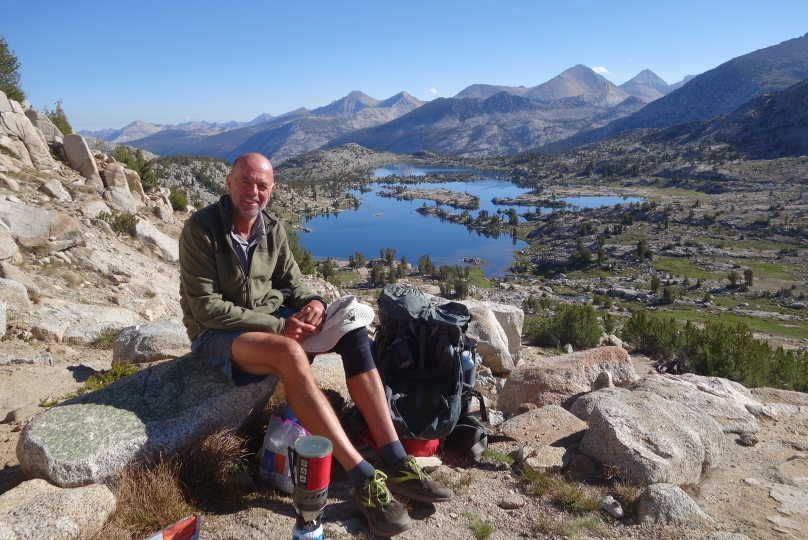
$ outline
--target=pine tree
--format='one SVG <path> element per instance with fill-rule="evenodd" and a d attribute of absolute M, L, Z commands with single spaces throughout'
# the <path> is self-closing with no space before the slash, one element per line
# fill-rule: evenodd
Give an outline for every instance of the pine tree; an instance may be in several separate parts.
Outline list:
<path fill-rule="evenodd" d="M 25 100 L 25 95 L 19 86 L 20 76 L 19 71 L 20 64 L 16 56 L 9 49 L 4 37 L 0 36 L 0 91 L 4 92 L 8 98 L 21 102 Z"/>

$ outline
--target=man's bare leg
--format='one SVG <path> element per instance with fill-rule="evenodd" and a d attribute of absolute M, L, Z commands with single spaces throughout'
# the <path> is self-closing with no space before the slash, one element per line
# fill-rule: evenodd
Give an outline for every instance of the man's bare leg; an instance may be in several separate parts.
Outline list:
<path fill-rule="evenodd" d="M 261 375 L 270 374 L 278 376 L 284 384 L 289 404 L 304 427 L 313 434 L 328 438 L 333 444 L 334 456 L 345 470 L 349 470 L 362 461 L 361 455 L 356 451 L 343 430 L 330 404 L 315 382 L 307 356 L 300 345 L 293 340 L 278 334 L 255 332 L 249 332 L 239 335 L 232 344 L 231 351 L 234 366 L 245 372 Z"/>
<path fill-rule="evenodd" d="M 392 422 L 387 403 L 386 395 L 377 370 L 374 369 L 354 376 L 346 380 L 348 390 L 351 397 L 367 423 L 376 444 L 380 447 L 399 439 Z"/>

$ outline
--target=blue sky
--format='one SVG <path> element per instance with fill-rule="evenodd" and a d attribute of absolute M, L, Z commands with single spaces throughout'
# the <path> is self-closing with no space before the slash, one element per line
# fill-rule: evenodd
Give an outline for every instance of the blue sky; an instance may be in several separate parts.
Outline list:
<path fill-rule="evenodd" d="M 134 120 L 172 124 L 190 120 L 247 121 L 265 112 L 276 115 L 301 107 L 317 108 L 358 89 L 380 100 L 404 90 L 422 100 L 453 96 L 472 83 L 536 86 L 577 64 L 606 69 L 603 76 L 620 85 L 643 69 L 651 69 L 670 84 L 712 68 L 737 56 L 808 33 L 808 3 L 804 0 L 736 1 L 682 0 L 667 3 L 614 0 L 610 2 L 472 1 L 274 1 L 140 0 L 136 2 L 30 0 L 3 3 L 0 31 L 21 63 L 21 84 L 34 108 L 52 107 L 60 98 L 74 129 L 120 128 Z"/>

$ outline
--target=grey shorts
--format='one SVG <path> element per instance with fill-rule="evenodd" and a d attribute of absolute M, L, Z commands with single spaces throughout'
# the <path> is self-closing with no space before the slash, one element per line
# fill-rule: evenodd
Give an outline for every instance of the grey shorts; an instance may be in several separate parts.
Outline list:
<path fill-rule="evenodd" d="M 244 372 L 232 366 L 231 346 L 238 336 L 247 331 L 241 330 L 221 330 L 208 328 L 195 338 L 191 345 L 192 352 L 201 357 L 205 362 L 221 371 L 239 386 L 264 380 L 267 375 L 257 375 Z M 282 306 L 274 314 L 285 319 L 296 313 L 295 309 Z"/>

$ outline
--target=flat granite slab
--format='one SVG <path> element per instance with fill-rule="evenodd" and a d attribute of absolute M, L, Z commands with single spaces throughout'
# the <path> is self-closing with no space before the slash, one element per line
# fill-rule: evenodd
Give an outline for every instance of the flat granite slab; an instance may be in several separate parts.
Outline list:
<path fill-rule="evenodd" d="M 109 483 L 134 458 L 140 459 L 156 457 L 161 451 L 171 455 L 197 437 L 221 428 L 237 429 L 251 416 L 258 413 L 275 390 L 278 378 L 271 376 L 261 382 L 238 387 L 217 369 L 213 368 L 192 353 L 142 370 L 105 388 L 64 402 L 43 413 L 24 428 L 16 449 L 17 456 L 24 472 L 29 477 L 42 478 L 62 487 L 73 487 L 94 483 Z"/>

